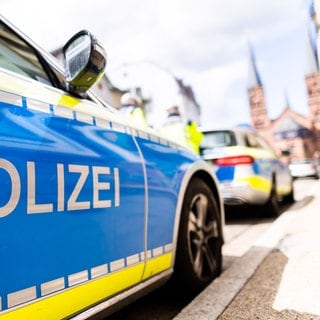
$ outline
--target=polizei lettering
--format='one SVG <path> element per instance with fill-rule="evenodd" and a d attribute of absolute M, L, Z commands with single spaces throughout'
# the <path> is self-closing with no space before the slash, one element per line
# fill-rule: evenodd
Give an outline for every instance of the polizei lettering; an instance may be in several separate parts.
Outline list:
<path fill-rule="evenodd" d="M 16 166 L 11 162 L 0 157 L 0 177 L 1 190 L 5 190 L 6 195 L 1 199 L 0 208 L 0 218 L 4 217 L 12 213 L 20 203 L 26 209 L 26 214 L 37 214 L 69 211 L 107 208 L 120 206 L 120 186 L 119 169 L 102 166 L 56 163 L 58 164 L 45 165 L 42 161 L 41 165 L 31 161 Z"/>

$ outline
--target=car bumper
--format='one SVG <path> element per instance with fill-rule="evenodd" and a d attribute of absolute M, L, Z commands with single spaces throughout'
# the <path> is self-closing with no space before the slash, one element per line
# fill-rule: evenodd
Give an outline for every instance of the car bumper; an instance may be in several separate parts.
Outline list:
<path fill-rule="evenodd" d="M 242 205 L 251 204 L 258 205 L 263 204 L 267 201 L 269 193 L 252 187 L 249 183 L 245 182 L 220 182 L 220 187 L 221 195 L 226 205 Z"/>
<path fill-rule="evenodd" d="M 316 177 L 318 176 L 317 172 L 313 171 L 301 171 L 297 170 L 295 171 L 291 171 L 291 173 L 292 177 L 296 178 L 309 177 Z"/>

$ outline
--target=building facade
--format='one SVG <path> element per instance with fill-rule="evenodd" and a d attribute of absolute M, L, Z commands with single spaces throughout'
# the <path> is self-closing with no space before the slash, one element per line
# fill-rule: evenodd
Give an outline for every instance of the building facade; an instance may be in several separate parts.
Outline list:
<path fill-rule="evenodd" d="M 156 129 L 160 128 L 167 119 L 167 110 L 174 106 L 178 106 L 181 114 L 185 122 L 192 120 L 199 124 L 200 120 L 200 107 L 195 97 L 192 87 L 186 84 L 183 80 L 178 78 L 168 70 L 153 62 L 149 61 L 142 61 L 138 62 L 125 64 L 116 69 L 108 73 L 108 77 L 115 86 L 123 91 L 134 91 L 139 90 L 139 94 L 144 102 L 144 112 L 146 116 L 148 124 Z"/>
<path fill-rule="evenodd" d="M 264 93 L 264 89 L 258 72 L 254 55 L 252 48 L 250 48 L 250 61 L 248 94 L 250 109 L 251 123 L 252 127 L 264 137 L 274 148 L 277 154 L 281 155 L 283 150 L 290 151 L 290 156 L 287 160 L 294 158 L 319 158 L 320 144 L 320 77 L 317 50 L 312 47 L 311 41 L 307 42 L 307 59 L 305 75 L 305 79 L 309 110 L 308 114 L 304 115 L 298 113 L 291 109 L 288 101 L 281 115 L 277 118 L 271 120 L 268 114 Z"/>

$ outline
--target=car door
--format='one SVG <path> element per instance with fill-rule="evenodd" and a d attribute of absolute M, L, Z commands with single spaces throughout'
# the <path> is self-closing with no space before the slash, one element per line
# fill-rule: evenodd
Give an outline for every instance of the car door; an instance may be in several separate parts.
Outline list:
<path fill-rule="evenodd" d="M 141 281 L 144 266 L 145 248 L 145 177 L 142 159 L 129 129 L 119 117 L 90 101 L 73 97 L 51 85 L 51 80 L 33 48 L 4 24 L 1 24 L 0 57 L 0 255 L 0 312 L 5 311 L 4 318 L 25 319 L 28 314 L 35 318 L 48 318 L 54 314 L 56 318 L 64 318 Z"/>
<path fill-rule="evenodd" d="M 188 169 L 197 159 L 197 155 L 166 139 L 150 134 L 147 139 L 143 139 L 142 132 L 136 137 L 144 159 L 147 175 L 148 197 L 148 212 L 146 242 L 147 247 L 146 266 L 143 277 L 146 279 L 163 271 L 168 270 L 173 267 L 175 241 L 177 236 L 177 224 L 180 212 L 177 208 L 181 205 L 183 198 L 179 194 L 180 190 L 186 187 L 183 183 L 183 179 Z"/>
<path fill-rule="evenodd" d="M 270 145 L 260 136 L 256 136 L 256 138 L 258 142 L 262 149 L 266 150 L 266 152 L 268 152 L 270 156 L 268 158 L 271 162 L 271 172 L 273 172 L 275 176 L 276 186 L 277 190 L 277 194 L 282 196 L 286 195 L 292 191 L 292 178 L 287 164 L 280 160 L 280 159 Z"/>

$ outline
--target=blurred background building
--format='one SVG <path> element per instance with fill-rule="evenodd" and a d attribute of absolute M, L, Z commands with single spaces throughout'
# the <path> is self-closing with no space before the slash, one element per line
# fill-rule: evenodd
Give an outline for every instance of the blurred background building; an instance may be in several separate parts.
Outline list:
<path fill-rule="evenodd" d="M 257 67 L 253 48 L 250 45 L 250 56 L 249 79 L 248 93 L 250 109 L 251 123 L 252 127 L 262 135 L 275 149 L 280 156 L 282 150 L 289 150 L 291 158 L 317 158 L 320 150 L 320 81 L 318 48 L 320 43 L 319 37 L 320 11 L 319 0 L 315 0 L 310 9 L 310 13 L 313 19 L 313 24 L 307 34 L 305 79 L 309 110 L 307 115 L 300 114 L 291 109 L 289 101 L 286 98 L 286 104 L 283 111 L 277 119 L 269 119 L 264 93 L 263 85 Z M 311 32 L 315 30 L 315 35 Z"/>
<path fill-rule="evenodd" d="M 200 107 L 196 100 L 193 90 L 189 85 L 185 84 L 183 80 L 176 77 L 172 72 L 153 62 L 148 61 L 139 62 L 124 64 L 116 69 L 108 72 L 108 77 L 115 86 L 121 90 L 127 92 L 132 92 L 139 95 L 144 102 L 144 111 L 149 125 L 155 128 L 160 128 L 167 117 L 166 110 L 175 105 L 179 107 L 182 116 L 185 121 L 192 120 L 199 124 L 200 120 Z M 118 103 L 114 105 L 118 108 Z"/>

